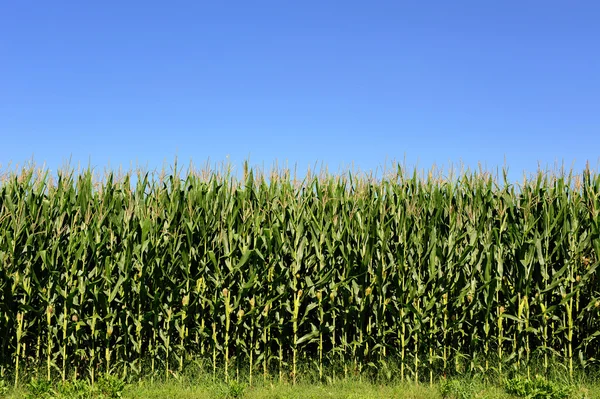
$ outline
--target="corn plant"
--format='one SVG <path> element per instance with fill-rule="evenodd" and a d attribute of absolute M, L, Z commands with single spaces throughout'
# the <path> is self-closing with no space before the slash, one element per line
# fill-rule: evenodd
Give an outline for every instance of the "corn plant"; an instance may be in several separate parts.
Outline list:
<path fill-rule="evenodd" d="M 93 384 L 99 373 L 123 377 L 179 375 L 190 361 L 200 358 L 211 364 L 214 378 L 222 373 L 226 380 L 239 380 L 240 370 L 248 368 L 251 385 L 258 369 L 265 382 L 273 376 L 296 383 L 303 363 L 312 360 L 320 380 L 340 377 L 335 364 L 347 379 L 387 370 L 390 362 L 399 362 L 399 379 L 432 382 L 437 374 L 505 372 L 507 368 L 532 374 L 535 358 L 541 359 L 542 370 L 548 373 L 552 362 L 562 363 L 571 377 L 576 367 L 587 368 L 600 354 L 600 280 L 597 275 L 600 249 L 600 176 L 587 168 L 581 174 L 543 171 L 518 183 L 480 171 L 445 177 L 434 171 L 422 175 L 398 165 L 383 178 L 351 173 L 340 175 L 308 173 L 301 179 L 288 170 L 275 169 L 269 174 L 246 164 L 240 176 L 229 168 L 182 171 L 176 164 L 170 173 L 130 172 L 100 176 L 89 170 L 62 170 L 55 175 L 33 166 L 1 174 L 0 193 L 0 375 L 11 375 L 17 385 L 29 368 L 40 368 L 45 380 L 89 378 Z"/>

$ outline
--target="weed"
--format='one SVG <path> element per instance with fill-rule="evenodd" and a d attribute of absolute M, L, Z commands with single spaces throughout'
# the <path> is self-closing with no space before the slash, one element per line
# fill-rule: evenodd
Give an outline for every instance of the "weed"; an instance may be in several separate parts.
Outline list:
<path fill-rule="evenodd" d="M 243 398 L 246 390 L 245 384 L 238 382 L 234 380 L 230 380 L 229 382 L 221 386 L 219 392 L 220 393 L 219 397 L 225 399 L 230 399 Z"/>
<path fill-rule="evenodd" d="M 108 398 L 121 398 L 123 391 L 125 387 L 125 381 L 117 377 L 106 375 L 97 381 L 97 385 L 99 390 L 101 394 Z"/>
<path fill-rule="evenodd" d="M 68 381 L 58 386 L 58 391 L 62 397 L 72 399 L 82 399 L 91 397 L 93 392 L 91 385 L 85 381 L 78 380 L 76 381 Z"/>
<path fill-rule="evenodd" d="M 440 385 L 439 389 L 441 394 L 444 399 L 470 399 L 474 397 L 475 387 L 473 382 L 469 381 L 469 382 L 461 380 L 452 379 L 450 380 L 443 380 Z"/>
<path fill-rule="evenodd" d="M 0 380 L 0 395 L 2 395 L 2 396 L 8 393 L 9 389 L 8 385 L 5 380 L 1 379 Z"/>
<path fill-rule="evenodd" d="M 44 379 L 38 379 L 32 378 L 27 385 L 27 390 L 26 399 L 52 399 L 56 398 L 57 394 L 54 390 L 52 384 L 48 381 Z"/>
<path fill-rule="evenodd" d="M 572 386 L 550 381 L 538 375 L 532 379 L 520 377 L 517 377 L 507 380 L 505 384 L 505 390 L 512 395 L 529 399 L 564 399 L 569 398 L 573 390 Z"/>

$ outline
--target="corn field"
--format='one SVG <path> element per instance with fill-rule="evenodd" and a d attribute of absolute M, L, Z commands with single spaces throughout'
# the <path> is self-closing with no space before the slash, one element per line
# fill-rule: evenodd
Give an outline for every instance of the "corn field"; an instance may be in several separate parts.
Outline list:
<path fill-rule="evenodd" d="M 242 176 L 214 170 L 156 175 L 138 171 L 119 176 L 111 172 L 99 179 L 92 171 L 51 173 L 34 167 L 4 174 L 0 189 L 0 373 L 17 381 L 31 369 L 48 378 L 97 378 L 98 372 L 120 375 L 177 375 L 191 362 L 202 359 L 214 373 L 229 380 L 245 369 L 251 379 L 281 378 L 295 382 L 304 364 L 310 365 L 321 378 L 340 378 L 385 370 L 397 364 L 397 379 L 427 381 L 443 374 L 500 372 L 511 369 L 527 370 L 534 361 L 546 369 L 557 363 L 567 372 L 595 365 L 600 354 L 600 280 L 597 272 L 600 250 L 600 175 L 586 170 L 580 174 L 540 173 L 516 185 L 483 172 L 466 172 L 455 178 L 409 173 L 399 165 L 381 180 L 364 175 L 307 174 L 300 182 L 286 169 L 267 174 L 245 167 Z"/>

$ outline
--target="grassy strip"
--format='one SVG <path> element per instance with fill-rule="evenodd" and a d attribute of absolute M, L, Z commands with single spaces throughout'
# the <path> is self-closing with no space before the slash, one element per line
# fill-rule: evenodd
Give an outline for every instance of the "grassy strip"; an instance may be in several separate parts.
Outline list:
<path fill-rule="evenodd" d="M 302 382 L 295 385 L 288 383 L 261 383 L 251 387 L 244 383 L 218 381 L 214 382 L 202 375 L 195 378 L 190 377 L 158 381 L 144 380 L 126 384 L 115 378 L 100 379 L 94 386 L 82 381 L 45 385 L 43 380 L 32 380 L 29 384 L 14 389 L 0 386 L 0 397 L 10 399 L 59 399 L 86 398 L 103 399 L 108 398 L 155 399 L 199 399 L 206 398 L 229 399 L 236 398 L 253 399 L 308 399 L 312 398 L 375 399 L 394 398 L 405 399 L 513 399 L 520 398 L 543 399 L 591 399 L 600 397 L 600 385 L 597 380 L 586 380 L 572 385 L 533 378 L 520 377 L 506 380 L 501 384 L 486 382 L 478 378 L 442 380 L 433 384 L 422 384 L 394 382 L 386 384 L 380 384 L 367 381 L 351 380 L 339 381 L 329 384 L 319 384 Z"/>

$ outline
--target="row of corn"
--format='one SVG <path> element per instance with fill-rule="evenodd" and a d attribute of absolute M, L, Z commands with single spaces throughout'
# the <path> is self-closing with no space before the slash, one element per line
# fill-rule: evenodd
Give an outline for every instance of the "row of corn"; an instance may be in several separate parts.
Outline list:
<path fill-rule="evenodd" d="M 400 165 L 380 180 L 366 175 L 307 174 L 301 181 L 284 169 L 266 174 L 246 167 L 239 177 L 228 170 L 155 175 L 139 171 L 120 176 L 110 173 L 100 178 L 91 171 L 64 171 L 55 176 L 43 169 L 29 168 L 4 174 L 0 187 L 0 375 L 18 380 L 32 368 L 47 378 L 96 378 L 99 372 L 127 375 L 156 374 L 175 375 L 200 358 L 214 373 L 230 379 L 244 369 L 250 378 L 281 378 L 295 381 L 305 364 L 313 365 L 321 379 L 375 372 L 396 364 L 399 379 L 430 380 L 443 373 L 482 373 L 518 368 L 526 371 L 534 361 L 546 369 L 560 363 L 568 372 L 594 364 L 600 353 L 600 280 L 598 274 L 600 247 L 600 176 L 586 169 L 580 174 L 540 173 L 516 185 L 485 173 L 464 173 L 454 178 L 405 172 Z"/>

